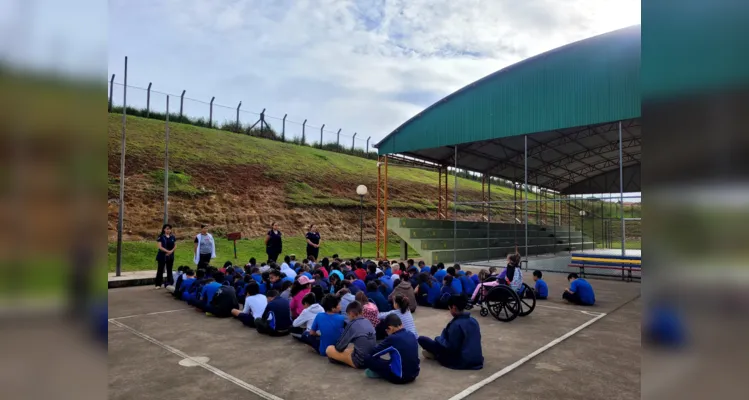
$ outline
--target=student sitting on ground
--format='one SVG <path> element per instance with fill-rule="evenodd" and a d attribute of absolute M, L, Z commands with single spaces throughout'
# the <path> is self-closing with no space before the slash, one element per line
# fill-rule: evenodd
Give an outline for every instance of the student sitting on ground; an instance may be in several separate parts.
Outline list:
<path fill-rule="evenodd" d="M 193 270 L 188 268 L 183 277 L 179 286 L 175 286 L 174 297 L 179 300 L 183 298 L 184 294 L 189 290 L 196 281 L 195 274 Z"/>
<path fill-rule="evenodd" d="M 202 286 L 209 282 L 208 281 L 205 276 L 205 269 L 198 269 L 196 273 L 196 279 L 190 287 L 185 289 L 182 295 L 182 299 L 189 305 L 193 305 L 197 300 L 202 290 Z"/>
<path fill-rule="evenodd" d="M 431 267 L 426 265 L 424 261 L 419 261 L 418 263 L 419 273 L 430 273 L 431 269 Z"/>
<path fill-rule="evenodd" d="M 452 282 L 454 278 L 450 275 L 445 274 L 439 297 L 437 301 L 433 304 L 433 308 L 440 309 L 448 309 L 448 301 L 452 296 L 460 294 L 453 288 Z"/>
<path fill-rule="evenodd" d="M 447 325 L 440 336 L 433 339 L 422 336 L 418 337 L 418 343 L 422 347 L 425 358 L 435 359 L 442 365 L 448 368 L 454 369 L 477 370 L 482 368 L 484 359 L 482 354 L 480 329 L 477 321 L 464 311 L 468 301 L 464 295 L 453 295 L 448 301 L 448 307 L 453 318 Z"/>
<path fill-rule="evenodd" d="M 570 287 L 563 292 L 563 299 L 574 304 L 581 305 L 593 305 L 595 302 L 595 297 L 593 289 L 589 282 L 583 278 L 579 278 L 576 273 L 570 273 L 567 278 L 570 283 Z"/>
<path fill-rule="evenodd" d="M 340 300 L 336 295 L 328 294 L 323 297 L 321 302 L 324 312 L 316 315 L 308 332 L 303 333 L 301 340 L 312 347 L 320 356 L 326 356 L 326 351 L 327 347 L 335 344 L 338 340 L 343 330 L 345 322 L 345 318 L 340 312 Z"/>
<path fill-rule="evenodd" d="M 379 289 L 379 284 L 375 281 L 370 281 L 367 285 L 367 289 L 366 296 L 370 301 L 374 302 L 380 312 L 388 311 L 391 309 L 389 304 L 386 298 Z"/>
<path fill-rule="evenodd" d="M 183 278 L 184 272 L 188 270 L 190 268 L 186 266 L 181 266 L 177 269 L 176 273 L 177 274 L 173 273 L 173 279 L 172 277 L 174 284 L 172 285 L 166 285 L 166 287 L 165 287 L 168 292 L 173 294 L 175 291 L 179 286 L 180 285 Z"/>
<path fill-rule="evenodd" d="M 344 281 L 344 286 L 348 288 L 351 294 L 355 295 L 358 291 L 362 291 L 366 292 L 366 285 L 364 281 L 359 279 L 353 274 L 349 274 Z"/>
<path fill-rule="evenodd" d="M 367 266 L 367 270 L 368 272 L 364 280 L 365 283 L 369 283 L 371 281 L 377 280 L 377 268 L 376 264 L 370 262 Z"/>
<path fill-rule="evenodd" d="M 246 326 L 253 328 L 255 328 L 255 319 L 263 316 L 268 300 L 266 296 L 260 293 L 260 287 L 258 283 L 254 282 L 249 282 L 245 289 L 246 295 L 243 308 L 242 310 L 234 309 L 231 313 Z"/>
<path fill-rule="evenodd" d="M 378 280 L 380 283 L 380 288 L 386 298 L 388 296 L 392 293 L 393 289 L 393 283 L 391 279 L 389 277 L 385 276 L 384 272 L 377 272 Z"/>
<path fill-rule="evenodd" d="M 536 299 L 543 300 L 548 299 L 548 287 L 546 283 L 542 278 L 542 272 L 536 269 L 533 273 L 533 279 L 535 282 L 535 287 L 531 289 L 535 295 Z M 527 293 L 526 296 L 530 296 Z"/>
<path fill-rule="evenodd" d="M 409 308 L 412 313 L 415 312 L 418 304 L 416 301 L 414 290 L 411 284 L 407 279 L 403 279 L 398 285 L 394 286 L 394 290 L 388 297 L 388 301 L 392 302 L 396 296 L 400 294 L 408 298 L 409 302 Z M 388 311 L 382 309 L 379 311 Z"/>
<path fill-rule="evenodd" d="M 315 282 L 303 275 L 294 282 L 291 288 L 290 295 L 291 299 L 290 303 L 291 311 L 292 318 L 296 318 L 300 315 L 304 308 L 302 302 L 303 297 L 311 291 L 311 284 Z"/>
<path fill-rule="evenodd" d="M 376 345 L 375 335 L 375 331 L 370 322 L 361 315 L 362 311 L 362 306 L 357 300 L 348 305 L 346 311 L 349 321 L 340 337 L 335 344 L 326 348 L 326 354 L 331 360 L 339 362 L 358 369 L 363 369 L 365 360 L 369 357 Z M 349 344 L 353 344 L 353 348 L 349 348 Z"/>
<path fill-rule="evenodd" d="M 216 272 L 212 275 L 212 279 L 204 285 L 201 291 L 199 298 L 192 305 L 203 311 L 205 311 L 207 307 L 210 303 L 218 289 L 221 287 L 221 283 L 218 282 L 224 282 L 224 274 L 220 272 Z"/>
<path fill-rule="evenodd" d="M 419 283 L 415 291 L 416 300 L 419 305 L 432 307 L 439 298 L 441 286 L 435 281 L 429 273 L 423 272 L 418 275 Z"/>
<path fill-rule="evenodd" d="M 301 314 L 293 321 L 290 331 L 292 337 L 300 340 L 305 331 L 309 331 L 317 314 L 324 312 L 324 310 L 317 300 L 316 295 L 312 293 L 308 293 L 302 298 L 301 302 L 303 307 Z"/>
<path fill-rule="evenodd" d="M 291 319 L 290 308 L 288 300 L 281 298 L 276 290 L 269 290 L 266 294 L 268 303 L 261 317 L 255 319 L 255 325 L 258 332 L 262 334 L 267 334 L 271 336 L 281 336 L 288 335 L 291 324 Z"/>
<path fill-rule="evenodd" d="M 231 286 L 227 285 L 221 285 L 216 292 L 210 303 L 205 310 L 207 315 L 222 318 L 226 318 L 232 316 L 232 311 L 238 307 L 238 302 L 235 289 Z"/>
<path fill-rule="evenodd" d="M 437 272 L 434 273 L 433 276 L 438 282 L 442 282 L 447 274 L 444 264 L 440 262 L 440 263 L 437 264 Z"/>
<path fill-rule="evenodd" d="M 366 376 L 370 378 L 380 378 L 396 384 L 404 384 L 414 381 L 420 372 L 419 348 L 417 340 L 413 335 L 404 328 L 401 319 L 395 314 L 390 314 L 383 321 L 388 336 L 374 348 L 373 353 L 365 362 Z M 383 355 L 388 355 L 390 359 L 384 359 Z"/>
<path fill-rule="evenodd" d="M 456 293 L 463 293 L 463 287 L 460 278 L 457 274 L 457 270 L 453 267 L 448 267 L 447 270 L 447 275 L 451 276 L 453 277 L 452 284 L 451 282 L 453 289 L 454 287 Z"/>
<path fill-rule="evenodd" d="M 294 283 L 286 280 L 282 280 L 281 288 L 280 293 L 280 297 L 285 299 L 288 301 L 290 301 L 291 292 L 291 288 L 293 284 Z"/>
<path fill-rule="evenodd" d="M 348 289 L 344 288 L 336 293 L 340 301 L 340 309 L 341 307 L 340 313 L 345 316 L 345 311 L 344 311 L 348 304 L 356 300 L 355 295 L 351 293 Z M 363 292 L 357 292 L 358 294 Z"/>
<path fill-rule="evenodd" d="M 462 289 L 462 293 L 467 297 L 472 296 L 476 286 L 469 276 L 465 274 L 461 274 L 459 269 L 460 265 L 455 263 L 455 267 L 458 275 L 457 276 L 461 284 Z"/>
<path fill-rule="evenodd" d="M 378 308 L 375 303 L 371 302 L 368 298 L 365 293 L 359 292 L 355 297 L 356 301 L 362 304 L 362 316 L 368 320 L 372 323 L 373 328 L 377 326 L 380 323 L 379 318 L 379 312 Z"/>
<path fill-rule="evenodd" d="M 393 314 L 398 315 L 406 330 L 410 331 L 416 338 L 418 335 L 412 314 L 409 309 L 409 302 L 408 298 L 402 295 L 397 295 L 393 300 L 393 310 L 386 312 L 380 312 L 378 316 L 378 320 L 384 320 L 389 315 Z M 387 325 L 383 322 L 379 322 L 375 330 L 376 330 L 377 340 L 381 340 L 385 338 Z"/>

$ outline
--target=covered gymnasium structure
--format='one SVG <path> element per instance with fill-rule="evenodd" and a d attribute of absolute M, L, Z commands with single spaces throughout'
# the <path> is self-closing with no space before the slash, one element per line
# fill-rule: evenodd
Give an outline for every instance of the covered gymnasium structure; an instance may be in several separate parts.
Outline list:
<path fill-rule="evenodd" d="M 531 268 L 567 269 L 571 256 L 577 263 L 600 266 L 605 274 L 625 275 L 625 267 L 635 266 L 639 277 L 640 250 L 627 250 L 627 229 L 640 231 L 640 195 L 625 195 L 641 192 L 640 25 L 637 25 L 576 42 L 519 62 L 474 82 L 439 101 L 405 122 L 376 145 L 379 154 L 377 200 L 377 221 L 378 257 L 388 257 L 387 240 L 388 231 L 397 233 L 402 239 L 401 256 L 409 243 L 428 262 L 469 262 L 473 264 L 501 265 L 506 254 L 517 249 Z M 434 220 L 416 220 L 388 218 L 387 166 L 390 159 L 439 170 L 439 192 Z M 448 171 L 462 170 L 483 176 L 481 201 L 461 201 L 458 178 L 448 179 Z M 499 178 L 515 192 L 512 199 L 492 199 L 492 185 Z"/>

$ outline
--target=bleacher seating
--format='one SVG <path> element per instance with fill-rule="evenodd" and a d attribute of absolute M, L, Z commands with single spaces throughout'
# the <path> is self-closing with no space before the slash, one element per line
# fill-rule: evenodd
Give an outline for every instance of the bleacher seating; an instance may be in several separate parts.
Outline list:
<path fill-rule="evenodd" d="M 418 252 L 427 264 L 442 262 L 446 263 L 453 262 L 454 256 L 458 262 L 503 258 L 518 245 L 520 252 L 524 255 L 525 245 L 525 228 L 524 224 L 474 222 L 470 221 L 457 221 L 457 232 L 452 220 L 437 220 L 398 218 L 388 218 L 388 228 Z M 561 251 L 570 251 L 593 248 L 595 243 L 586 240 L 581 232 L 566 226 L 545 226 L 528 224 L 528 255 L 543 254 Z"/>

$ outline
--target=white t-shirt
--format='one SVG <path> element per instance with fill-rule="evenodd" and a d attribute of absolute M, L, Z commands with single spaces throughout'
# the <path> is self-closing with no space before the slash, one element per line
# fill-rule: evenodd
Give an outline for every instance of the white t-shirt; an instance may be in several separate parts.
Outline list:
<path fill-rule="evenodd" d="M 261 318 L 264 312 L 267 305 L 267 296 L 259 294 L 251 296 L 245 298 L 243 313 L 247 314 L 251 314 L 255 318 Z"/>

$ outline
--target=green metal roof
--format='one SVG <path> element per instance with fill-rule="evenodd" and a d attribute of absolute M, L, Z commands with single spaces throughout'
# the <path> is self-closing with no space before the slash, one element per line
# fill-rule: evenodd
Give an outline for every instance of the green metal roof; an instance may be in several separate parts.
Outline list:
<path fill-rule="evenodd" d="M 640 118 L 640 26 L 636 25 L 590 38 L 561 47 L 509 66 L 465 87 L 437 102 L 403 124 L 375 146 L 380 155 L 399 153 L 418 155 L 421 150 L 535 133 L 552 131 Z"/>

